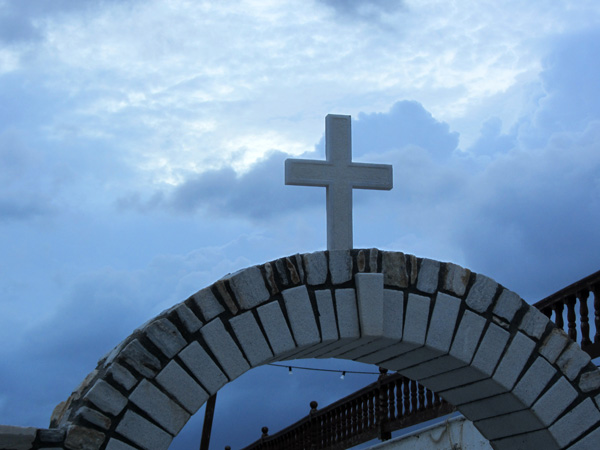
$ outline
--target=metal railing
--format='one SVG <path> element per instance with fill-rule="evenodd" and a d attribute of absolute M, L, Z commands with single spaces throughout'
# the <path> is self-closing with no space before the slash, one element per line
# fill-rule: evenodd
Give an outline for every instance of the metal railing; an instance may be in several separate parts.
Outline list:
<path fill-rule="evenodd" d="M 294 450 L 317 449 L 339 450 L 348 448 L 376 438 L 383 440 L 390 439 L 392 431 L 407 427 L 451 413 L 456 409 L 436 394 L 414 381 L 397 374 L 387 375 L 385 369 L 381 369 L 382 374 L 377 381 L 354 393 L 320 410 L 317 409 L 317 402 L 311 402 L 311 411 L 307 417 L 271 436 L 268 435 L 268 429 L 263 426 L 263 436 L 243 450 L 275 450 L 279 449 Z"/>
<path fill-rule="evenodd" d="M 321 410 L 317 409 L 317 402 L 312 402 L 309 415 L 272 436 L 268 436 L 268 428 L 263 426 L 261 438 L 242 450 L 294 450 L 317 449 L 338 450 L 345 449 L 376 438 L 383 440 L 389 439 L 393 431 L 421 423 L 454 412 L 456 408 L 443 400 L 440 396 L 414 381 L 397 374 L 386 375 L 383 368 L 379 380 Z M 532 305 L 538 309 L 563 330 L 593 358 L 600 357 L 600 271 L 593 274 L 562 289 Z M 589 304 L 592 300 L 589 294 L 593 294 L 593 340 L 590 336 Z M 566 308 L 566 323 L 564 316 Z"/>

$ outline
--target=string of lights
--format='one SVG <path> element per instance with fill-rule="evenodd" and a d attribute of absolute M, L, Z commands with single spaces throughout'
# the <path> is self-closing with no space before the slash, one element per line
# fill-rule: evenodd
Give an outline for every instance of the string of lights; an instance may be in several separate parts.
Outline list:
<path fill-rule="evenodd" d="M 336 373 L 340 373 L 341 375 L 340 379 L 344 379 L 346 374 L 353 374 L 376 375 L 380 375 L 380 372 L 358 371 L 346 370 L 332 369 L 316 368 L 297 366 L 287 365 L 283 365 L 271 363 L 270 362 L 269 366 L 279 367 L 288 369 L 288 374 L 291 375 L 293 374 L 293 369 L 314 371 Z"/>

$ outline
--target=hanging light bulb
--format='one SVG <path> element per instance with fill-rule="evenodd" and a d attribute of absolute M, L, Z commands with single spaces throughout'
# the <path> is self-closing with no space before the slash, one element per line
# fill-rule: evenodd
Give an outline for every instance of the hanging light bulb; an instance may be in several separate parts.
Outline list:
<path fill-rule="evenodd" d="M 340 375 L 340 379 L 343 379 L 341 380 L 345 379 L 345 376 L 346 372 L 344 371 L 343 370 L 341 377 Z"/>
<path fill-rule="evenodd" d="M 288 366 L 288 375 L 292 375 L 293 374 L 291 365 L 289 368 Z"/>

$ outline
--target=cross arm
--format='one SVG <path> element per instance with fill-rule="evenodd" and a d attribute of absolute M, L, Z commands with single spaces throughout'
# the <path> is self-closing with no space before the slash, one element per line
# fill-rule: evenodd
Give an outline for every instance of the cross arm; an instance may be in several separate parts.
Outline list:
<path fill-rule="evenodd" d="M 299 159 L 285 159 L 285 185 L 292 185 L 313 186 L 326 187 L 330 185 L 332 181 L 332 165 L 326 161 Z"/>
<path fill-rule="evenodd" d="M 391 190 L 393 187 L 393 170 L 391 165 L 382 164 L 352 163 L 349 166 L 348 177 L 353 188 L 363 189 L 386 190 Z"/>

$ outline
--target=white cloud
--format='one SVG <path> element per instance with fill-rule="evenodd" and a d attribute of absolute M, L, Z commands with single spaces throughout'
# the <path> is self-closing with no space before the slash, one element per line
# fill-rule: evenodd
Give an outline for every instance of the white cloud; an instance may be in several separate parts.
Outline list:
<path fill-rule="evenodd" d="M 244 2 L 234 5 L 180 1 L 167 4 L 160 2 L 111 3 L 101 8 L 89 8 L 40 18 L 44 42 L 22 70 L 43 75 L 46 88 L 64 93 L 69 106 L 56 111 L 47 128 L 51 136 L 71 122 L 86 123 L 78 132 L 86 138 L 120 140 L 128 161 L 138 161 L 140 172 L 154 172 L 140 179 L 178 183 L 182 172 L 216 169 L 230 163 L 233 154 L 237 168 L 243 171 L 274 147 L 295 154 L 322 133 L 322 117 L 329 112 L 355 113 L 386 110 L 399 98 L 415 98 L 439 119 L 448 121 L 466 115 L 482 101 L 532 79 L 540 70 L 539 50 L 547 37 L 593 22 L 599 11 L 592 4 L 578 9 L 559 2 L 551 8 L 532 3 L 516 12 L 516 5 L 500 7 L 488 3 L 456 4 L 442 8 L 435 2 L 409 2 L 402 8 L 392 8 L 387 2 L 376 3 L 380 20 L 372 22 L 351 15 L 342 20 L 323 4 L 292 1 L 284 3 Z M 523 98 L 515 98 L 509 110 L 520 109 Z"/>

